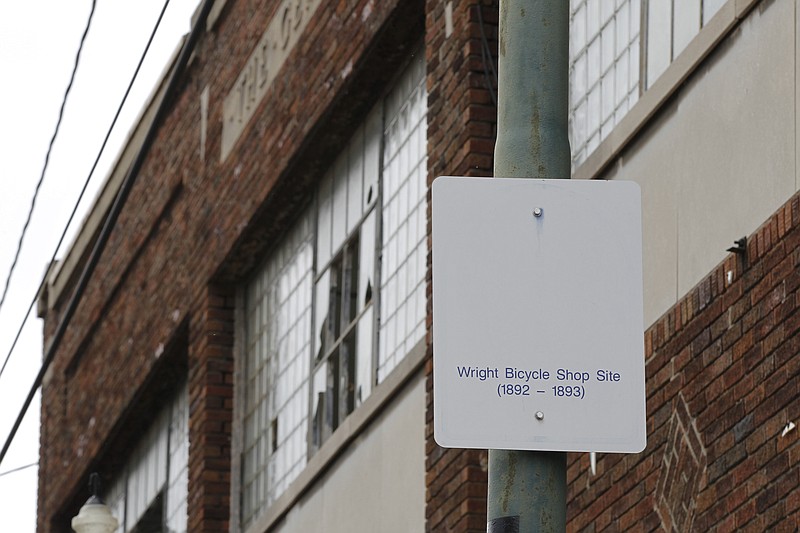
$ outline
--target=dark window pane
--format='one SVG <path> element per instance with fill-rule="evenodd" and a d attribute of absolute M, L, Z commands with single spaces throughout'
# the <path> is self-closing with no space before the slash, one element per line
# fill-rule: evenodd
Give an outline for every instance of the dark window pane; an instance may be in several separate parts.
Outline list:
<path fill-rule="evenodd" d="M 342 285 L 342 316 L 341 320 L 342 330 L 345 330 L 350 323 L 354 320 L 357 314 L 358 302 L 358 293 L 359 254 L 358 239 L 356 235 L 347 245 L 344 251 L 344 262 L 342 275 L 343 279 Z"/>
<path fill-rule="evenodd" d="M 339 364 L 339 412 L 342 419 L 348 414 L 352 412 L 355 406 L 355 390 L 356 332 L 354 328 L 346 337 L 339 350 L 340 359 Z"/>

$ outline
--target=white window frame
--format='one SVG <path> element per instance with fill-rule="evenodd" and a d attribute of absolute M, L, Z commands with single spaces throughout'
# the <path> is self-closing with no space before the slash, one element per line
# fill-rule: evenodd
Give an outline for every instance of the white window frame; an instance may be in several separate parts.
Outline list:
<path fill-rule="evenodd" d="M 307 433 L 307 459 L 279 491 L 260 501 L 255 511 L 252 504 L 246 514 L 242 503 L 252 494 L 246 492 L 243 453 L 246 449 L 246 411 L 237 411 L 234 441 L 232 515 L 233 530 L 259 531 L 300 494 L 299 489 L 314 480 L 309 476 L 335 457 L 335 452 L 361 430 L 372 416 L 387 403 L 412 372 L 420 368 L 424 355 L 425 313 L 425 286 L 427 250 L 427 102 L 424 55 L 417 51 L 389 92 L 370 114 L 340 154 L 319 186 L 314 201 L 302 217 L 314 220 L 314 250 L 312 322 L 308 354 L 309 366 L 303 382 L 308 392 Z M 389 362 L 381 360 L 378 344 L 383 333 L 377 310 L 392 307 L 380 299 L 385 290 L 380 279 L 387 274 L 383 262 L 391 244 L 383 239 L 383 228 L 394 221 L 385 217 L 384 186 L 389 174 L 401 180 L 397 199 L 404 195 L 405 205 L 424 221 L 414 221 L 414 232 L 423 232 L 419 239 L 406 227 L 406 247 L 422 265 L 412 276 L 418 278 L 413 284 L 405 272 L 406 287 L 395 293 L 393 316 L 403 313 L 406 318 L 414 312 L 422 316 L 407 321 L 412 327 L 411 332 L 402 331 L 402 340 L 393 346 L 395 352 Z M 349 277 L 358 287 L 356 308 L 349 311 L 347 324 L 339 328 L 325 346 L 320 343 L 320 324 L 325 314 L 320 312 L 326 279 L 334 265 L 347 263 L 343 259 L 349 249 L 362 243 L 365 239 L 373 242 L 372 298 L 365 302 L 362 275 Z M 350 333 L 358 330 L 364 323 L 367 337 L 361 344 L 369 347 L 368 357 L 350 360 L 346 379 L 332 388 L 337 398 L 337 408 L 341 411 L 334 424 L 315 434 L 315 409 L 319 391 L 313 378 L 346 346 Z M 327 246 L 320 246 L 320 213 L 325 213 L 326 195 L 321 192 L 325 184 L 353 172 L 362 172 L 361 186 L 349 187 L 344 195 L 364 198 L 361 211 L 348 210 L 343 228 L 330 229 L 336 235 Z M 398 86 L 401 94 L 412 95 L 417 106 L 404 119 L 413 121 L 412 135 L 405 132 L 400 141 L 410 148 L 413 137 L 419 160 L 413 161 L 412 172 L 403 176 L 403 168 L 409 171 L 407 155 L 398 170 L 385 166 L 389 120 L 382 118 L 392 109 L 400 115 L 407 106 L 391 99 L 398 93 Z M 244 310 L 248 296 L 243 286 L 237 313 L 237 338 L 248 339 L 247 329 L 251 319 Z M 370 141 L 368 132 L 377 128 L 379 143 L 377 152 L 367 154 L 364 148 Z M 237 378 L 239 406 L 245 398 L 246 370 L 242 369 Z M 246 345 L 253 343 L 251 339 L 237 344 L 239 361 L 249 362 Z M 401 257 L 390 277 L 410 265 Z M 412 203 L 408 201 L 409 190 L 415 191 L 417 196 Z M 374 185 L 373 197 L 367 199 L 369 183 Z M 376 169 L 374 180 L 370 181 L 368 167 Z M 267 434 L 264 438 L 271 443 L 281 439 Z M 417 179 L 413 187 L 407 183 L 409 174 Z M 412 71 L 417 80 L 412 83 L 405 74 Z M 363 158 L 354 168 L 347 161 Z M 409 225 L 406 215 L 399 223 Z M 375 230 L 364 230 L 372 223 Z M 417 307 L 411 308 L 408 302 L 412 300 Z M 340 430 L 345 417 L 349 422 Z M 359 263 L 364 252 L 358 251 Z M 378 373 L 382 363 L 384 372 Z"/>
<path fill-rule="evenodd" d="M 743 12 L 759 0 L 747 0 L 747 6 L 737 7 L 736 0 L 571 0 L 570 21 L 570 133 L 573 175 L 578 178 L 593 177 L 612 158 L 695 67 L 711 47 L 735 24 L 739 11 Z M 628 75 L 630 93 L 625 97 L 619 87 L 626 74 L 614 66 L 599 66 L 599 81 L 589 80 L 587 60 L 589 45 L 596 36 L 600 41 L 606 24 L 620 16 L 625 5 L 629 6 L 627 14 L 629 24 Z M 650 3 L 669 15 L 668 27 L 650 28 Z M 650 41 L 659 35 L 668 42 L 661 48 L 662 58 L 660 64 Z M 674 13 L 692 8 L 694 15 L 676 27 Z M 608 78 L 608 88 L 614 87 L 615 98 L 612 113 L 610 93 L 604 90 L 604 79 L 612 70 L 614 79 Z M 624 55 L 617 30 L 615 34 L 615 65 Z M 591 13 L 597 18 L 595 33 L 587 26 Z M 602 64 L 602 52 L 597 52 L 596 61 Z M 613 139 L 609 139 L 612 131 L 616 131 Z M 634 35 L 634 25 L 639 26 Z"/>
<path fill-rule="evenodd" d="M 161 523 L 166 530 L 177 533 L 187 532 L 188 506 L 188 425 L 189 421 L 188 388 L 185 382 L 178 387 L 176 395 L 160 410 L 133 449 L 121 472 L 116 473 L 105 499 L 119 523 L 119 532 L 134 531 L 143 519 L 151 519 L 152 509 L 157 508 L 162 515 Z"/>
<path fill-rule="evenodd" d="M 569 122 L 573 169 L 581 164 L 611 132 L 638 100 L 641 93 L 641 55 L 641 25 L 640 0 L 570 0 L 570 87 Z"/>

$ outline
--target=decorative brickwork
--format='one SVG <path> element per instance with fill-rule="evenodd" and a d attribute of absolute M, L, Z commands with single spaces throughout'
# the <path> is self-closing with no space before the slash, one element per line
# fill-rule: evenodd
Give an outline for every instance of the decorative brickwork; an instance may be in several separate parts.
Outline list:
<path fill-rule="evenodd" d="M 657 511 L 666 529 L 670 530 L 685 531 L 691 530 L 696 495 L 698 491 L 701 478 L 705 473 L 705 451 L 684 399 L 680 393 L 674 402 L 672 419 L 662 461 L 656 493 Z"/>
<path fill-rule="evenodd" d="M 646 331 L 648 447 L 643 454 L 625 456 L 605 455 L 598 458 L 596 476 L 590 475 L 587 456 L 572 456 L 569 467 L 570 500 L 568 505 L 571 531 L 765 531 L 795 531 L 800 519 L 800 441 L 796 430 L 781 435 L 787 423 L 800 417 L 800 334 L 800 197 L 795 196 L 748 239 L 747 258 L 731 255 Z"/>

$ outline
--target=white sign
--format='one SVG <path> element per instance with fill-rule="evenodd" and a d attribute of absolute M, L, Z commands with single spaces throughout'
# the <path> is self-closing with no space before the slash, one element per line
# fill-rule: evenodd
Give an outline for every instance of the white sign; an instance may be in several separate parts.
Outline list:
<path fill-rule="evenodd" d="M 640 189 L 635 182 L 607 181 L 439 177 L 433 183 L 433 296 L 434 438 L 440 446 L 453 447 L 558 451 L 640 452 L 646 445 L 643 326 L 641 202 Z"/>

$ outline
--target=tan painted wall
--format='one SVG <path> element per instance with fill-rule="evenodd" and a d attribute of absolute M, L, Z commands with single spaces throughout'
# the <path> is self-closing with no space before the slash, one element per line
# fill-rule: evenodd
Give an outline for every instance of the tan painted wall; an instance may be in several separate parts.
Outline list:
<path fill-rule="evenodd" d="M 631 179 L 641 183 L 643 198 L 645 325 L 651 324 L 721 261 L 734 240 L 751 233 L 798 189 L 797 168 L 795 161 L 797 87 L 795 69 L 797 15 L 794 1 L 762 2 L 707 59 L 623 153 L 621 158 L 602 177 L 608 179 Z"/>
<path fill-rule="evenodd" d="M 355 531 L 379 531 L 383 533 L 409 533 L 425 531 L 425 441 L 424 437 L 425 379 L 419 372 L 389 406 L 356 440 L 323 477 L 291 510 L 285 519 L 274 531 L 284 533 L 303 531 L 324 531 L 328 533 L 351 533 Z"/>

